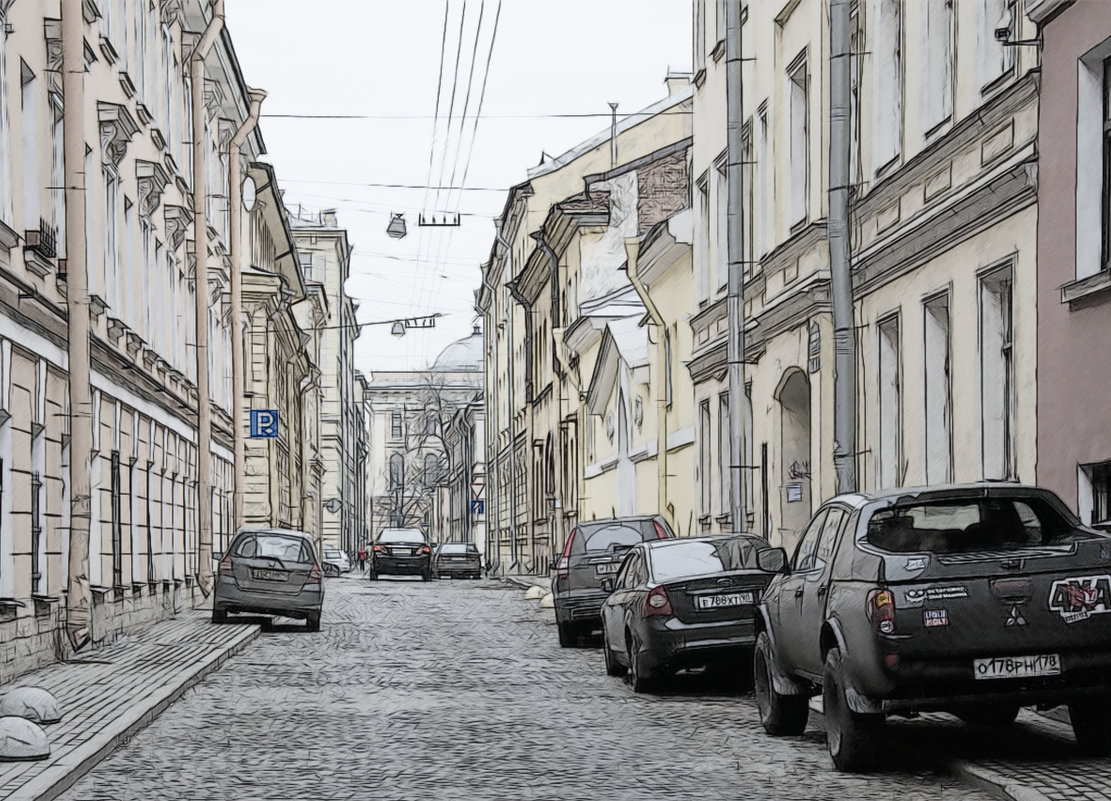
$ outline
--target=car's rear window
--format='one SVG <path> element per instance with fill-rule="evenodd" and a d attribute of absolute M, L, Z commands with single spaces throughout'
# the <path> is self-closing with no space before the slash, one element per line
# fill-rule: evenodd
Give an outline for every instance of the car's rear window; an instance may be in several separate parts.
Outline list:
<path fill-rule="evenodd" d="M 866 537 L 871 545 L 889 552 L 966 553 L 984 551 L 1005 551 L 1064 542 L 1081 533 L 1055 509 L 1039 497 L 1025 498 L 976 498 L 894 506 L 876 511 L 869 520 Z"/>
<path fill-rule="evenodd" d="M 441 553 L 449 555 L 477 554 L 477 549 L 475 545 L 461 544 L 444 544 L 441 548 Z"/>
<path fill-rule="evenodd" d="M 338 550 L 326 548 L 325 547 L 324 552 L 327 557 L 341 557 L 342 553 Z"/>
<path fill-rule="evenodd" d="M 234 554 L 247 558 L 275 558 L 283 562 L 294 562 L 309 563 L 314 561 L 311 549 L 304 539 L 292 536 L 276 534 L 258 534 L 244 537 L 235 548 Z"/>
<path fill-rule="evenodd" d="M 379 538 L 379 542 L 424 543 L 424 534 L 418 530 L 410 529 L 385 529 L 381 534 Z"/>
<path fill-rule="evenodd" d="M 650 549 L 652 576 L 656 581 L 661 582 L 722 572 L 757 568 L 757 550 L 770 548 L 764 541 L 750 537 L 732 537 L 716 541 L 687 541 L 679 540 Z"/>
<path fill-rule="evenodd" d="M 594 524 L 581 524 L 572 543 L 572 553 L 595 552 L 604 552 L 613 550 L 617 546 L 632 547 L 644 541 L 660 539 L 653 520 L 632 520 L 630 521 L 610 521 Z"/>

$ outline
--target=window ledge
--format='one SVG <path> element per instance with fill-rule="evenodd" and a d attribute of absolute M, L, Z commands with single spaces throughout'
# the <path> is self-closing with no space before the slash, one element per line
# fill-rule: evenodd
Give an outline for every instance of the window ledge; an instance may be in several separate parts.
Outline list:
<path fill-rule="evenodd" d="M 11 228 L 5 223 L 0 220 L 0 246 L 10 250 L 16 246 L 19 241 L 19 234 Z"/>
<path fill-rule="evenodd" d="M 694 76 L 693 82 L 697 88 L 701 88 L 705 82 L 706 78 L 706 70 L 704 66 L 700 66 Z"/>
<path fill-rule="evenodd" d="M 1061 295 L 1061 302 L 1073 306 L 1083 301 L 1087 301 L 1111 289 L 1111 270 L 1105 269 L 1093 275 L 1068 283 L 1060 287 Z"/>
<path fill-rule="evenodd" d="M 711 54 L 713 59 L 716 61 L 720 61 L 725 54 L 726 46 L 726 39 L 721 39 L 716 44 Z"/>

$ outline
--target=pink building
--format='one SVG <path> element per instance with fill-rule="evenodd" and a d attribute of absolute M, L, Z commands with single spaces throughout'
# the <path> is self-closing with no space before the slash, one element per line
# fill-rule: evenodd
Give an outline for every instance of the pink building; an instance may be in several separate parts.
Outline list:
<path fill-rule="evenodd" d="M 1111 3 L 1088 0 L 1027 0 L 1027 14 L 1039 25 L 1042 41 L 1042 80 L 1039 117 L 1038 330 L 1038 482 L 1058 493 L 1088 523 L 1111 523 Z"/>

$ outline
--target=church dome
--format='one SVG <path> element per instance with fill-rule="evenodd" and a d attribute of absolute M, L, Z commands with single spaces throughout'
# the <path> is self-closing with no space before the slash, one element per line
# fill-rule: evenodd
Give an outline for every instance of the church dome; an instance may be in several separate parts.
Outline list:
<path fill-rule="evenodd" d="M 484 368 L 484 358 L 483 335 L 480 329 L 476 324 L 471 335 L 455 342 L 445 348 L 439 355 L 435 361 L 432 370 L 438 372 L 481 372 Z"/>

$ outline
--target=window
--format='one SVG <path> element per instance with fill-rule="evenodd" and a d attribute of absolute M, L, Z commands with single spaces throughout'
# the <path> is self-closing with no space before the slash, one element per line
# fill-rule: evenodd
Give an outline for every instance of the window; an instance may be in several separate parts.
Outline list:
<path fill-rule="evenodd" d="M 766 106 L 762 106 L 758 116 L 756 150 L 755 212 L 756 216 L 754 252 L 760 258 L 767 252 L 767 244 L 770 240 L 767 229 L 771 222 L 768 212 L 770 205 L 773 201 L 772 166 L 770 159 L 768 121 Z"/>
<path fill-rule="evenodd" d="M 435 486 L 439 478 L 440 471 L 439 457 L 435 454 L 426 454 L 424 460 L 424 481 L 426 486 L 431 487 Z"/>
<path fill-rule="evenodd" d="M 3 68 L 0 72 L 0 215 L 10 225 L 14 225 L 12 204 L 13 196 L 11 169 L 11 149 L 10 142 L 8 85 L 7 70 Z M 5 13 L 0 12 L 0 64 L 7 64 L 7 55 L 5 26 L 7 21 Z"/>
<path fill-rule="evenodd" d="M 824 568 L 832 558 L 837 536 L 839 532 L 845 517 L 845 511 L 840 507 L 831 507 L 823 524 L 821 536 L 818 541 L 814 557 L 814 569 Z"/>
<path fill-rule="evenodd" d="M 389 478 L 390 490 L 393 491 L 403 487 L 405 478 L 405 473 L 404 456 L 398 452 L 391 455 L 389 463 Z"/>
<path fill-rule="evenodd" d="M 719 396 L 718 452 L 719 458 L 719 513 L 723 515 L 728 514 L 731 510 L 731 475 L 730 466 L 732 462 L 731 455 L 729 393 L 725 392 Z"/>
<path fill-rule="evenodd" d="M 924 335 L 923 346 L 925 391 L 924 398 L 924 410 L 925 480 L 927 484 L 949 483 L 952 479 L 951 395 L 949 300 L 948 292 L 926 301 L 923 306 L 924 314 Z"/>
<path fill-rule="evenodd" d="M 727 266 L 729 258 L 728 243 L 728 182 L 726 165 L 723 160 L 714 169 L 715 185 L 714 189 L 715 221 L 714 250 L 712 254 L 710 275 L 711 279 L 710 289 L 717 293 L 727 288 L 728 272 Z"/>
<path fill-rule="evenodd" d="M 789 152 L 788 175 L 790 197 L 789 224 L 791 228 L 806 220 L 807 213 L 808 171 L 808 81 L 806 55 L 805 51 L 797 57 L 788 70 L 789 116 Z"/>
<path fill-rule="evenodd" d="M 770 546 L 763 540 L 756 537 L 738 536 L 715 542 L 678 540 L 649 550 L 653 580 L 662 583 L 684 578 L 757 568 L 757 552 L 768 550 Z"/>
<path fill-rule="evenodd" d="M 39 192 L 43 182 L 39 179 L 38 156 L 38 117 L 35 75 L 26 63 L 21 60 L 21 101 L 23 165 L 24 224 L 25 230 L 34 230 L 40 226 Z"/>
<path fill-rule="evenodd" d="M 823 509 L 814 517 L 801 538 L 794 559 L 794 570 L 803 572 L 814 569 L 816 561 L 816 555 L 819 537 L 828 511 Z"/>
<path fill-rule="evenodd" d="M 902 52 L 902 0 L 872 0 L 875 35 L 872 48 L 872 169 L 876 174 L 901 154 L 903 77 Z"/>
<path fill-rule="evenodd" d="M 953 0 L 930 0 L 922 4 L 926 19 L 922 30 L 925 61 L 924 87 L 921 96 L 921 108 L 923 132 L 928 133 L 951 118 L 953 97 L 953 52 L 954 18 Z"/>
<path fill-rule="evenodd" d="M 1012 272 L 1009 266 L 982 277 L 980 283 L 980 336 L 982 471 L 984 479 L 1012 479 L 1015 474 L 1013 443 L 1014 413 L 1014 374 L 1012 288 Z"/>
<path fill-rule="evenodd" d="M 302 269 L 303 279 L 307 281 L 314 281 L 313 270 L 313 258 L 312 254 L 299 254 L 298 259 Z"/>
<path fill-rule="evenodd" d="M 1107 269 L 1111 264 L 1111 58 L 1103 62 L 1102 107 L 1102 162 L 1103 166 L 1102 197 L 1102 250 L 1101 269 Z"/>
<path fill-rule="evenodd" d="M 1013 70 L 1015 62 L 1015 47 L 1005 45 L 996 38 L 995 31 L 1001 29 L 1007 29 L 1010 39 L 1017 39 L 1016 0 L 978 0 L 979 39 L 977 49 L 977 76 L 979 88 L 985 89 Z"/>
<path fill-rule="evenodd" d="M 708 300 L 710 292 L 711 259 L 710 250 L 710 233 L 711 219 L 708 178 L 704 175 L 697 183 L 699 221 L 696 246 L 696 260 L 698 280 L 698 299 L 703 302 Z"/>
<path fill-rule="evenodd" d="M 741 190 L 742 194 L 741 227 L 741 242 L 742 276 L 746 279 L 750 276 L 753 270 L 753 221 L 754 217 L 753 206 L 754 195 L 753 184 L 754 172 L 752 164 L 754 155 L 753 149 L 752 122 L 751 118 L 745 125 L 742 136 Z"/>
<path fill-rule="evenodd" d="M 695 0 L 694 7 L 694 62 L 696 72 L 704 70 L 706 62 L 706 0 Z"/>
<path fill-rule="evenodd" d="M 711 417 L 709 400 L 704 400 L 700 403 L 699 420 L 699 474 L 701 497 L 701 510 L 703 515 L 708 515 L 711 510 L 711 482 L 710 473 L 711 451 Z"/>
<path fill-rule="evenodd" d="M 666 407 L 670 409 L 673 402 L 673 362 L 672 339 L 672 332 L 668 330 L 665 334 L 665 399 Z"/>
<path fill-rule="evenodd" d="M 1107 524 L 1111 519 L 1111 462 L 1103 462 L 1091 466 L 1089 470 L 1092 494 L 1091 524 Z"/>
<path fill-rule="evenodd" d="M 310 563 L 314 561 L 311 548 L 303 538 L 272 534 L 247 536 L 239 541 L 234 550 L 235 555 L 251 559 L 266 558 L 272 558 L 280 560 L 284 563 L 291 562 Z"/>
<path fill-rule="evenodd" d="M 403 436 L 403 429 L 402 416 L 400 412 L 393 412 L 391 415 L 391 439 L 401 439 Z"/>
<path fill-rule="evenodd" d="M 879 322 L 879 368 L 878 372 L 879 388 L 879 432 L 878 487 L 883 488 L 902 485 L 901 429 L 900 344 L 899 318 L 895 316 Z"/>

